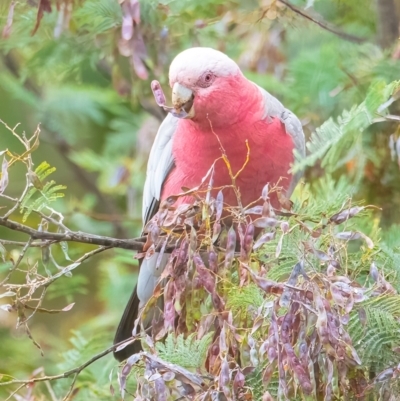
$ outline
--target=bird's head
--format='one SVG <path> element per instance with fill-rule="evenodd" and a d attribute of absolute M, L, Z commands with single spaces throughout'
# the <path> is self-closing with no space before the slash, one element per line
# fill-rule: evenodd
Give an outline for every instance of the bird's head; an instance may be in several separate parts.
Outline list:
<path fill-rule="evenodd" d="M 227 56 L 221 52 L 210 48 L 202 48 L 201 47 L 188 49 L 177 55 L 171 64 L 169 74 L 169 80 L 172 91 L 172 101 L 174 109 L 179 113 L 184 110 L 185 117 L 194 120 L 204 120 L 205 117 L 224 114 L 226 118 L 230 118 L 230 113 L 235 111 L 234 98 L 238 97 L 243 80 L 245 80 L 237 64 Z"/>

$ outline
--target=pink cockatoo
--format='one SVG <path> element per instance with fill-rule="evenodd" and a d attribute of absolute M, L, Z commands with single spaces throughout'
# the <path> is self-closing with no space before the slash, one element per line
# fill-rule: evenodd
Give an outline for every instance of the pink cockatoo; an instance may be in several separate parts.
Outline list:
<path fill-rule="evenodd" d="M 221 149 L 224 149 L 234 174 L 240 170 L 245 163 L 249 148 L 250 154 L 249 161 L 236 180 L 236 185 L 240 190 L 242 206 L 257 201 L 265 185 L 278 183 L 284 190 L 286 197 L 290 196 L 300 177 L 290 175 L 290 166 L 294 159 L 294 148 L 301 154 L 305 155 L 305 141 L 301 123 L 297 117 L 270 94 L 245 77 L 236 63 L 223 53 L 210 48 L 191 48 L 177 55 L 170 66 L 169 80 L 172 91 L 173 108 L 160 126 L 149 157 L 143 200 L 143 220 L 144 226 L 155 215 L 161 202 L 170 196 L 181 193 L 183 187 L 190 188 L 197 187 L 214 163 L 214 187 L 229 186 L 232 182 L 226 164 L 221 158 Z M 163 268 L 156 268 L 156 258 L 142 260 L 137 284 L 126 307 L 113 342 L 117 343 L 130 337 L 139 311 L 151 297 Z M 140 345 L 136 342 L 114 354 L 117 359 L 122 360 L 139 350 Z M 224 202 L 231 206 L 237 205 L 237 198 L 233 190 L 228 187 L 223 190 Z M 276 195 L 271 195 L 272 206 L 278 207 Z M 191 202 L 190 198 L 181 197 L 177 202 Z"/>

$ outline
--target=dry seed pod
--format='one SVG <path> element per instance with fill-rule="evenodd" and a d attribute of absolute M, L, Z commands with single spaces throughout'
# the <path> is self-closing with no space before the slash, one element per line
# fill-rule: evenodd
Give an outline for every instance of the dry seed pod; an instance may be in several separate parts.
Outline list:
<path fill-rule="evenodd" d="M 258 205 L 251 208 L 245 210 L 245 214 L 247 215 L 251 214 L 260 215 L 262 214 L 263 206 L 259 205 Z"/>
<path fill-rule="evenodd" d="M 220 219 L 223 211 L 223 195 L 222 191 L 219 191 L 216 198 L 215 202 L 216 208 L 215 217 L 217 222 L 219 222 Z"/>
<path fill-rule="evenodd" d="M 224 265 L 225 269 L 230 269 L 234 258 L 234 254 L 236 245 L 236 235 L 235 228 L 231 227 L 228 232 L 226 249 L 225 256 L 225 261 Z"/>
<path fill-rule="evenodd" d="M 274 218 L 270 217 L 260 217 L 254 221 L 254 226 L 260 228 L 264 228 L 269 227 L 273 228 L 274 227 L 278 224 L 278 220 Z"/>
<path fill-rule="evenodd" d="M 208 293 L 213 294 L 215 291 L 215 278 L 213 274 L 210 270 L 206 268 L 202 259 L 198 253 L 196 253 L 193 258 L 194 263 L 195 263 L 201 285 L 205 288 Z"/>
<path fill-rule="evenodd" d="M 267 391 L 263 394 L 262 401 L 274 401 L 274 399 L 268 391 Z"/>
<path fill-rule="evenodd" d="M 275 238 L 275 232 L 270 232 L 262 235 L 255 243 L 253 247 L 254 250 L 258 249 L 260 247 L 264 244 L 271 241 Z"/>
<path fill-rule="evenodd" d="M 154 380 L 154 387 L 158 401 L 167 401 L 168 395 L 168 393 L 167 388 L 163 379 L 161 376 Z"/>
<path fill-rule="evenodd" d="M 300 363 L 299 359 L 296 356 L 292 347 L 290 343 L 284 343 L 284 347 L 289 365 L 298 381 L 304 393 L 308 395 L 311 394 L 313 387 L 311 383 L 310 378 L 308 373 Z"/>
<path fill-rule="evenodd" d="M 215 292 L 213 293 L 212 294 L 212 302 L 214 307 L 217 311 L 221 312 L 225 310 L 225 306 L 224 302 L 220 296 Z"/>
<path fill-rule="evenodd" d="M 226 357 L 222 359 L 221 365 L 221 369 L 219 379 L 219 383 L 221 387 L 222 388 L 230 383 L 230 373 L 229 364 L 226 358 Z"/>
<path fill-rule="evenodd" d="M 263 187 L 261 196 L 264 201 L 267 201 L 269 198 L 269 183 L 268 183 Z"/>
<path fill-rule="evenodd" d="M 246 229 L 241 246 L 241 259 L 242 261 L 246 261 L 249 259 L 251 252 L 253 244 L 254 232 L 254 226 L 253 224 L 249 224 Z"/>
<path fill-rule="evenodd" d="M 217 273 L 218 271 L 218 260 L 217 255 L 214 251 L 210 251 L 208 254 L 209 269 L 214 273 Z"/>
<path fill-rule="evenodd" d="M 239 368 L 238 370 L 233 381 L 233 388 L 236 395 L 244 386 L 245 384 L 245 377 L 241 370 Z"/>
<path fill-rule="evenodd" d="M 344 210 L 330 217 L 329 221 L 334 223 L 335 224 L 340 224 L 353 217 L 366 208 L 364 207 L 360 207 L 354 206 L 356 207 L 352 207 L 349 209 Z"/>
<path fill-rule="evenodd" d="M 258 285 L 261 289 L 267 293 L 280 294 L 282 293 L 284 289 L 284 285 L 282 283 L 278 283 L 274 281 L 261 277 L 257 275 L 249 269 L 248 270 L 252 278 L 256 285 Z"/>

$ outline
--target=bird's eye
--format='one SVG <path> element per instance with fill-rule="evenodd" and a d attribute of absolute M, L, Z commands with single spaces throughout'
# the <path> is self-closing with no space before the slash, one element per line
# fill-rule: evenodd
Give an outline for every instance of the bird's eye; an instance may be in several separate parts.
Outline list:
<path fill-rule="evenodd" d="M 205 88 L 211 85 L 213 82 L 215 78 L 215 76 L 212 72 L 208 71 L 204 73 L 203 73 L 198 82 L 197 85 L 203 88 Z"/>

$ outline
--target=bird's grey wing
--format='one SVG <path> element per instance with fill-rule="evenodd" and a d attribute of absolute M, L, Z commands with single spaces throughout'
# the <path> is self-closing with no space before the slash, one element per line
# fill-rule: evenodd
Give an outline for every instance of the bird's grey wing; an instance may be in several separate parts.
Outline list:
<path fill-rule="evenodd" d="M 178 119 L 169 114 L 164 120 L 159 129 L 155 138 L 150 154 L 147 167 L 147 172 L 143 196 L 143 208 L 142 212 L 143 224 L 145 226 L 158 210 L 163 184 L 169 173 L 174 168 L 174 161 L 172 151 L 172 145 L 173 139 L 178 123 Z M 151 257 L 142 259 L 140 263 L 140 269 L 137 283 L 126 306 L 115 335 L 114 344 L 118 343 L 131 337 L 134 326 L 140 310 L 152 296 L 156 284 L 168 260 L 169 255 L 163 255 L 160 265 L 157 269 L 157 264 L 158 252 Z M 141 345 L 139 340 L 119 351 L 114 353 L 115 358 L 120 361 L 141 350 Z M 142 322 L 147 329 L 152 320 L 155 311 L 149 312 L 146 321 Z M 162 308 L 162 300 L 160 296 L 160 307 Z"/>
<path fill-rule="evenodd" d="M 284 107 L 281 102 L 261 87 L 258 87 L 262 94 L 264 101 L 264 113 L 263 118 L 267 119 L 276 117 L 280 119 L 285 126 L 287 132 L 292 138 L 294 147 L 300 155 L 301 157 L 305 157 L 305 138 L 301 122 L 294 113 Z M 294 175 L 286 194 L 289 198 L 302 175 L 301 171 Z"/>
<path fill-rule="evenodd" d="M 144 227 L 157 211 L 164 181 L 174 166 L 174 161 L 172 151 L 173 136 L 176 130 L 179 119 L 170 114 L 169 113 L 162 123 L 155 138 L 149 157 L 147 168 L 146 180 L 144 186 L 142 215 L 143 223 Z"/>
<path fill-rule="evenodd" d="M 170 172 L 174 167 L 174 160 L 172 150 L 173 138 L 176 131 L 179 119 L 169 114 L 162 123 L 155 138 L 149 157 L 143 195 L 143 224 L 145 226 L 158 210 L 163 185 L 165 180 Z M 152 295 L 156 284 L 167 262 L 169 255 L 163 255 L 162 261 L 157 268 L 158 253 L 154 253 L 150 258 L 143 259 L 141 265 L 137 285 L 137 294 L 140 301 L 140 306 L 144 305 Z"/>

